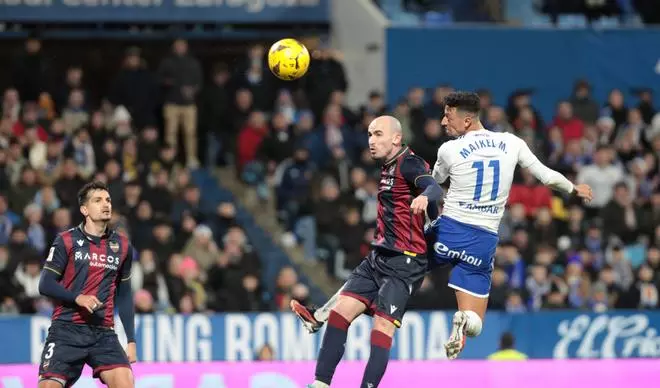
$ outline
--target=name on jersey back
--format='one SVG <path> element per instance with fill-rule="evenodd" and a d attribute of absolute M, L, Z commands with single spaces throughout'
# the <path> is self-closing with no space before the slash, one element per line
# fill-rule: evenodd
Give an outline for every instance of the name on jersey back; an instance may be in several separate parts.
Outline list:
<path fill-rule="evenodd" d="M 497 148 L 501 151 L 506 154 L 506 143 L 503 141 L 496 141 L 493 139 L 485 138 L 487 139 L 481 139 L 473 142 L 459 151 L 460 156 L 465 159 L 469 157 L 471 153 L 476 151 L 480 149 L 489 148 Z M 486 134 L 479 134 L 475 136 L 489 136 Z"/>

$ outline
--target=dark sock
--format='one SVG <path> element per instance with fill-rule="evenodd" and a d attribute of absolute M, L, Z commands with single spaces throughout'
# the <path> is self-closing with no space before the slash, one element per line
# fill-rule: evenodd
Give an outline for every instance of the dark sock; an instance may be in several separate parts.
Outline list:
<path fill-rule="evenodd" d="M 327 326 L 322 343 L 318 358 L 315 375 L 317 380 L 330 385 L 334 372 L 344 353 L 347 334 L 350 323 L 342 316 L 334 311 L 331 311 L 327 322 Z"/>
<path fill-rule="evenodd" d="M 390 349 L 392 345 L 392 338 L 380 331 L 372 330 L 371 335 L 371 347 L 370 356 L 364 374 L 363 380 L 361 386 L 363 388 L 377 388 L 381 380 L 384 375 L 389 361 Z"/>

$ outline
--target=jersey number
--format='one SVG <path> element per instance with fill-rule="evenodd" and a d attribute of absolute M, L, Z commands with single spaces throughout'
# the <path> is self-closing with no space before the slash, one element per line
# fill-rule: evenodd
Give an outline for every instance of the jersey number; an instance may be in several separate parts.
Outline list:
<path fill-rule="evenodd" d="M 485 169 L 483 161 L 474 161 L 471 167 L 477 170 L 477 176 L 474 194 L 472 199 L 476 202 L 480 201 L 482 193 L 483 182 L 484 178 L 484 169 Z M 492 201 L 496 200 L 498 195 L 500 175 L 500 169 L 499 160 L 489 160 L 488 167 L 493 169 L 493 180 L 490 198 L 491 202 Z"/>
<path fill-rule="evenodd" d="M 49 359 L 53 356 L 55 344 L 51 342 L 46 345 L 47 349 L 47 351 L 44 356 L 44 359 L 48 360 Z"/>

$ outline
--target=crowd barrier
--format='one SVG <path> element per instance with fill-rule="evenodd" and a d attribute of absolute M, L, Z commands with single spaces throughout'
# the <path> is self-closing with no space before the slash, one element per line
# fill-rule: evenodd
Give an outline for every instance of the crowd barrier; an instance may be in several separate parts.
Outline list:
<path fill-rule="evenodd" d="M 312 335 L 306 333 L 294 315 L 288 313 L 228 314 L 211 315 L 140 315 L 136 317 L 136 338 L 139 360 L 149 362 L 253 361 L 260 348 L 267 343 L 273 348 L 277 361 L 311 361 L 316 358 L 323 332 Z M 549 359 L 634 358 L 660 358 L 660 312 L 621 311 L 605 314 L 568 312 L 544 312 L 524 314 L 487 313 L 481 336 L 469 340 L 462 355 L 464 359 L 485 359 L 497 349 L 501 334 L 508 331 L 514 335 L 517 349 L 525 353 L 531 358 Z M 439 311 L 410 311 L 405 314 L 402 328 L 397 331 L 391 354 L 392 359 L 405 361 L 440 360 L 445 358 L 444 346 L 450 333 L 452 312 Z M 0 317 L 0 364 L 38 363 L 50 323 L 50 318 L 41 316 Z M 350 361 L 363 361 L 369 359 L 371 319 L 365 316 L 358 319 L 351 326 L 346 346 L 345 358 Z M 120 319 L 115 318 L 120 340 L 125 341 Z"/>
<path fill-rule="evenodd" d="M 535 360 L 526 362 L 522 369 L 518 362 L 467 361 L 417 361 L 391 361 L 379 388 L 422 387 L 438 387 L 457 384 L 462 388 L 528 388 L 587 387 L 612 388 L 653 386 L 660 376 L 657 360 Z M 134 364 L 133 368 L 136 378 L 136 388 L 302 388 L 313 381 L 315 364 L 311 362 L 287 363 L 237 363 L 217 362 L 211 363 Z M 37 366 L 29 365 L 0 366 L 0 386 L 6 388 L 18 388 L 37 387 Z M 364 362 L 347 362 L 339 365 L 333 380 L 333 387 L 357 387 L 360 383 L 364 368 Z M 84 376 L 73 388 L 101 388 L 101 384 L 91 378 L 91 370 L 85 369 Z"/>

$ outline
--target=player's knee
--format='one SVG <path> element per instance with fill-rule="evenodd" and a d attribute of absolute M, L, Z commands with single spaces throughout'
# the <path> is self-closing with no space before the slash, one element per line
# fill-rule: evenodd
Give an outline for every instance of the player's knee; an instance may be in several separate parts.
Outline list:
<path fill-rule="evenodd" d="M 65 387 L 65 383 L 62 379 L 54 378 L 46 378 L 48 379 L 41 380 L 38 384 L 38 388 L 61 388 Z"/>
<path fill-rule="evenodd" d="M 481 333 L 482 329 L 482 324 L 483 326 L 482 320 L 479 315 L 475 312 L 470 310 L 463 311 L 468 317 L 468 322 L 465 329 L 465 334 L 470 337 L 476 337 Z"/>
<path fill-rule="evenodd" d="M 378 315 L 377 314 L 374 318 L 373 331 L 381 332 L 385 334 L 391 338 L 393 337 L 396 329 L 396 325 L 390 320 Z"/>
<path fill-rule="evenodd" d="M 351 322 L 358 316 L 363 313 L 367 309 L 363 302 L 360 301 L 351 297 L 343 296 L 342 294 L 339 298 L 336 306 L 332 310 L 341 316 L 349 322 Z"/>

